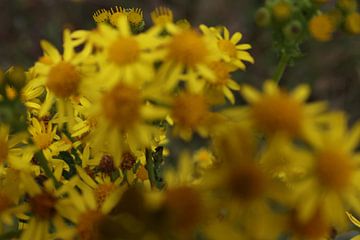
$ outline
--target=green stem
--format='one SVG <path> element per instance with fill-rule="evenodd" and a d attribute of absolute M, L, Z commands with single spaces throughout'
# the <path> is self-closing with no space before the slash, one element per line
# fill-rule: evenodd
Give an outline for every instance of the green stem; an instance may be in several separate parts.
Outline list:
<path fill-rule="evenodd" d="M 58 188 L 60 185 L 60 183 L 58 182 L 50 168 L 49 169 L 48 163 L 42 152 L 43 151 L 39 151 L 35 154 L 35 158 L 37 159 L 40 166 L 43 170 L 45 174 L 48 178 L 51 178 L 53 182 L 55 187 Z"/>
<path fill-rule="evenodd" d="M 280 81 L 289 62 L 290 58 L 290 56 L 285 52 L 284 51 L 281 55 L 281 56 L 280 60 L 278 64 L 275 72 L 272 79 L 274 79 L 272 80 L 278 84 L 279 84 Z"/>
<path fill-rule="evenodd" d="M 146 163 L 145 167 L 147 170 L 150 182 L 151 182 L 151 186 L 157 186 L 156 182 L 154 166 L 154 161 L 153 161 L 151 149 L 146 149 L 145 155 L 146 157 Z"/>

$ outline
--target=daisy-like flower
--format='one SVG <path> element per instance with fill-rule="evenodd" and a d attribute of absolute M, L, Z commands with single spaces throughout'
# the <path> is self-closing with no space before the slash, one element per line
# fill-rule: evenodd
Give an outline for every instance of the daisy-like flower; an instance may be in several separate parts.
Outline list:
<path fill-rule="evenodd" d="M 71 145 L 61 139 L 61 137 L 57 135 L 57 126 L 53 127 L 53 123 L 51 120 L 47 122 L 41 121 L 34 117 L 31 120 L 31 124 L 28 129 L 28 130 L 37 149 L 42 151 L 46 159 L 49 161 L 55 156 L 56 156 L 62 151 L 68 151 L 71 147 Z"/>
<path fill-rule="evenodd" d="M 106 79 L 106 84 L 115 84 L 120 78 L 130 83 L 135 83 L 140 84 L 144 81 L 151 80 L 154 75 L 154 62 L 158 60 L 161 56 L 156 52 L 160 42 L 151 30 L 142 34 L 134 35 L 131 32 L 129 24 L 125 16 L 121 16 L 118 20 L 116 28 L 103 24 L 98 26 L 98 31 L 94 33 L 93 38 L 96 43 L 101 49 L 97 56 L 100 63 L 100 70 L 99 77 L 101 80 Z"/>
<path fill-rule="evenodd" d="M 254 63 L 253 57 L 246 50 L 252 49 L 250 44 L 238 44 L 242 38 L 242 34 L 239 32 L 234 33 L 231 37 L 228 29 L 224 26 L 221 31 L 210 26 L 210 28 L 204 25 L 201 25 L 200 28 L 204 34 L 213 37 L 217 38 L 217 46 L 221 53 L 221 57 L 225 62 L 229 63 L 235 67 L 239 69 L 244 70 L 246 67 L 243 61 Z"/>
<path fill-rule="evenodd" d="M 92 143 L 95 148 L 102 149 L 110 153 L 115 159 L 116 166 L 119 166 L 121 157 L 124 152 L 129 146 L 132 152 L 145 147 L 151 147 L 154 138 L 159 135 L 160 129 L 150 123 L 156 120 L 164 119 L 167 113 L 166 109 L 147 102 L 147 101 L 160 94 L 158 91 L 148 87 L 139 88 L 137 84 L 130 84 L 120 81 L 118 83 L 104 92 L 94 109 L 94 113 L 97 120 L 96 128 L 92 133 Z"/>
<path fill-rule="evenodd" d="M 299 219 L 305 221 L 311 217 L 319 207 L 329 223 L 337 227 L 342 228 L 346 227 L 346 211 L 353 211 L 360 214 L 360 203 L 358 198 L 359 192 L 360 172 L 359 165 L 360 155 L 356 150 L 359 145 L 360 135 L 360 125 L 359 123 L 352 129 L 348 131 L 346 119 L 343 114 L 339 114 L 336 119 L 335 116 L 331 122 L 330 128 L 322 132 L 320 136 L 312 141 L 313 152 L 309 153 L 312 160 L 310 164 L 309 175 L 305 177 L 301 183 L 295 188 L 296 194 L 297 204 L 299 211 Z"/>
<path fill-rule="evenodd" d="M 335 30 L 335 28 L 334 24 L 329 16 L 325 14 L 322 14 L 312 17 L 308 24 L 309 31 L 312 37 L 319 41 L 324 41 L 322 42 L 328 41 L 332 39 L 332 36 Z"/>
<path fill-rule="evenodd" d="M 311 139 L 316 132 L 317 125 L 315 124 L 317 119 L 324 110 L 325 106 L 321 103 L 304 104 L 310 93 L 309 87 L 306 85 L 300 85 L 290 93 L 279 88 L 273 81 L 265 81 L 263 88 L 265 93 L 261 94 L 250 86 L 243 86 L 241 92 L 246 101 L 250 104 L 248 111 L 248 115 L 256 128 L 267 135 L 272 136 L 278 133 L 284 134 L 290 137 L 297 137 L 305 139 Z"/>
<path fill-rule="evenodd" d="M 209 65 L 212 69 L 214 72 L 216 77 L 215 80 L 211 81 L 208 82 L 207 87 L 208 87 L 206 91 L 209 92 L 215 96 L 220 94 L 230 101 L 233 105 L 235 103 L 235 99 L 234 95 L 231 90 L 235 90 L 236 91 L 240 90 L 240 88 L 239 84 L 234 81 L 231 77 L 232 68 L 229 64 L 222 61 L 217 61 L 209 64 Z"/>
<path fill-rule="evenodd" d="M 211 112 L 209 103 L 207 98 L 202 94 L 198 93 L 194 93 L 185 91 L 178 94 L 172 101 L 171 111 L 170 115 L 171 121 L 174 125 L 174 134 L 179 136 L 185 140 L 191 140 L 193 132 L 197 132 L 204 137 L 208 136 L 209 129 L 208 128 L 210 120 L 214 113 Z"/>
<path fill-rule="evenodd" d="M 196 85 L 199 77 L 205 77 L 209 79 L 214 79 L 215 75 L 207 63 L 218 60 L 220 56 L 214 39 L 200 33 L 194 29 L 189 28 L 187 29 L 183 29 L 179 27 L 173 26 L 167 30 L 170 32 L 171 36 L 165 39 L 166 41 L 164 44 L 165 58 L 158 72 L 158 78 L 165 83 L 165 88 L 170 89 L 174 89 L 181 80 L 185 80 L 185 82 L 188 82 L 195 81 L 189 85 Z"/>
<path fill-rule="evenodd" d="M 90 56 L 91 50 L 91 45 L 86 45 L 81 52 L 77 53 L 75 51 L 75 46 L 72 41 L 69 30 L 64 30 L 64 52 L 62 56 L 58 50 L 47 41 L 42 41 L 41 44 L 44 51 L 43 59 L 35 64 L 34 69 L 38 76 L 30 81 L 36 81 L 40 85 L 45 86 L 47 90 L 46 98 L 40 110 L 40 117 L 45 116 L 55 101 L 60 118 L 64 120 L 68 116 L 72 121 L 72 114 L 73 108 L 70 99 L 79 95 L 85 95 L 90 94 L 91 92 L 86 84 L 85 76 L 94 70 L 88 66 L 92 64 Z M 86 88 L 86 94 L 83 90 Z"/>
<path fill-rule="evenodd" d="M 214 193 L 209 201 L 215 206 L 220 214 L 222 208 L 229 213 L 224 215 L 223 221 L 229 223 L 231 227 L 246 239 L 250 238 L 261 239 L 275 239 L 278 235 L 281 229 L 279 229 L 280 224 L 270 224 L 279 221 L 268 203 L 269 199 L 277 199 L 277 193 L 281 192 L 280 196 L 284 197 L 283 186 L 264 169 L 260 163 L 266 152 L 266 149 L 260 154 L 252 150 L 251 135 L 247 137 L 249 130 L 243 126 L 231 124 L 227 130 L 223 129 L 218 134 L 223 136 L 217 136 L 218 140 L 214 150 L 220 158 L 217 165 L 212 169 L 205 173 L 203 181 L 204 188 Z M 255 216 L 249 219 L 245 221 L 239 221 L 247 216 Z"/>
<path fill-rule="evenodd" d="M 77 170 L 78 176 L 75 180 L 75 177 L 73 181 L 75 185 L 82 189 L 83 188 L 89 188 L 93 191 L 96 202 L 97 208 L 101 208 L 107 199 L 109 197 L 117 190 L 122 180 L 122 178 L 121 177 L 117 178 L 114 182 L 107 176 L 100 176 L 95 179 L 87 174 L 87 173 L 84 169 L 77 166 L 76 168 Z"/>
<path fill-rule="evenodd" d="M 76 227 L 68 227 L 59 231 L 54 235 L 54 240 L 55 238 L 66 239 L 74 239 L 74 238 L 83 240 L 96 239 L 100 239 L 100 227 L 102 223 L 105 218 L 115 206 L 118 202 L 124 190 L 121 188 L 117 188 L 113 194 L 105 200 L 100 208 L 97 203 L 97 199 L 96 195 L 93 190 L 85 185 L 80 185 L 82 186 L 77 186 L 81 189 L 81 193 L 72 189 L 67 191 L 69 195 L 69 200 L 72 204 L 72 206 L 67 208 L 68 209 L 64 215 L 68 219 L 76 225 Z"/>
<path fill-rule="evenodd" d="M 68 207 L 72 203 L 66 200 L 63 196 L 65 190 L 74 186 L 69 183 L 57 189 L 52 185 L 52 181 L 48 180 L 44 182 L 44 186 L 40 187 L 36 182 L 32 176 L 23 173 L 20 178 L 25 190 L 29 197 L 27 202 L 20 205 L 27 209 L 23 212 L 25 213 L 31 210 L 32 216 L 27 217 L 27 224 L 21 235 L 20 239 L 24 240 L 37 239 L 49 239 L 50 237 L 49 230 L 51 225 L 58 231 L 62 231 L 66 227 L 63 217 L 67 211 Z"/>

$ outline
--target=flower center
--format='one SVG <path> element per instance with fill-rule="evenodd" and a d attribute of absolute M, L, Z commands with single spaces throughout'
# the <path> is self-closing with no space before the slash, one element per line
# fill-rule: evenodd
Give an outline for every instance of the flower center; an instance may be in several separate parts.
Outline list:
<path fill-rule="evenodd" d="M 112 183 L 106 183 L 102 184 L 99 184 L 95 190 L 94 193 L 95 193 L 95 197 L 97 202 L 97 206 L 100 208 L 105 201 L 108 196 L 116 189 L 116 185 Z"/>
<path fill-rule="evenodd" d="M 352 170 L 352 166 L 350 157 L 345 153 L 337 150 L 333 148 L 328 148 L 317 153 L 316 158 L 317 161 L 316 170 L 320 183 L 327 187 L 331 188 L 333 190 L 337 191 L 341 191 L 345 189 L 349 185 L 353 171 Z"/>
<path fill-rule="evenodd" d="M 195 128 L 201 124 L 206 116 L 209 112 L 208 109 L 208 105 L 204 97 L 205 96 L 187 93 L 183 93 L 176 97 L 172 109 L 172 117 L 175 123 L 177 123 L 183 127 L 191 128 Z"/>
<path fill-rule="evenodd" d="M 134 25 L 140 25 L 142 23 L 143 19 L 143 14 L 141 10 L 142 9 L 131 9 L 129 13 L 127 14 L 127 18 L 130 23 Z"/>
<path fill-rule="evenodd" d="M 141 181 L 145 181 L 145 180 L 149 179 L 148 172 L 144 165 L 140 165 L 140 166 L 137 171 L 136 175 Z"/>
<path fill-rule="evenodd" d="M 8 145 L 6 141 L 0 139 L 0 163 L 2 163 L 7 160 L 9 150 L 8 149 Z"/>
<path fill-rule="evenodd" d="M 237 167 L 231 168 L 227 179 L 227 184 L 231 193 L 241 201 L 249 202 L 261 197 L 266 189 L 266 180 L 264 174 L 259 167 L 253 163 L 242 164 Z"/>
<path fill-rule="evenodd" d="M 102 102 L 103 109 L 105 117 L 114 125 L 122 130 L 128 129 L 132 127 L 140 118 L 140 110 L 141 106 L 140 91 L 137 89 L 120 83 L 114 87 L 111 91 L 107 92 L 103 97 Z"/>
<path fill-rule="evenodd" d="M 81 240 L 95 240 L 99 239 L 99 224 L 103 218 L 103 214 L 97 210 L 89 210 L 80 215 L 78 224 L 77 225 L 77 231 L 79 235 Z"/>
<path fill-rule="evenodd" d="M 115 26 L 117 25 L 118 20 L 121 16 L 125 16 L 126 18 L 126 10 L 124 8 L 116 6 L 115 8 L 111 8 L 110 12 L 109 13 L 110 16 L 109 17 L 110 23 Z"/>
<path fill-rule="evenodd" d="M 45 149 L 49 147 L 51 144 L 53 139 L 52 136 L 51 132 L 43 132 L 45 133 L 40 133 L 36 135 L 33 136 L 33 140 L 36 146 L 41 149 Z"/>
<path fill-rule="evenodd" d="M 267 134 L 273 134 L 277 132 L 284 132 L 292 136 L 296 136 L 300 135 L 301 131 L 301 127 L 303 115 L 303 108 L 301 104 L 295 100 L 291 98 L 288 94 L 282 92 L 282 93 L 275 95 L 269 95 L 265 96 L 260 100 L 253 105 L 251 112 L 253 118 L 256 124 L 261 130 Z"/>
<path fill-rule="evenodd" d="M 228 55 L 232 58 L 235 58 L 237 53 L 236 46 L 229 40 L 225 40 L 223 39 L 218 41 L 218 46 L 220 50 Z"/>
<path fill-rule="evenodd" d="M 109 46 L 108 53 L 109 60 L 115 63 L 120 66 L 131 64 L 137 61 L 140 55 L 140 47 L 138 43 L 134 37 L 120 37 L 117 39 Z"/>
<path fill-rule="evenodd" d="M 231 70 L 229 65 L 223 62 L 217 61 L 218 62 L 213 62 L 210 64 L 210 68 L 212 69 L 216 76 L 216 80 L 215 84 L 223 86 L 227 84 L 228 80 L 230 77 L 230 72 Z"/>
<path fill-rule="evenodd" d="M 199 63 L 203 62 L 207 56 L 208 52 L 206 48 L 206 45 L 201 37 L 202 36 L 193 30 L 185 30 L 175 35 L 171 40 L 168 46 L 169 50 L 168 57 L 169 58 L 177 62 L 185 65 L 189 67 L 192 67 Z"/>
<path fill-rule="evenodd" d="M 272 10 L 275 18 L 280 21 L 288 19 L 290 17 L 291 13 L 292 10 L 290 5 L 288 3 L 284 2 L 279 2 L 273 6 Z"/>
<path fill-rule="evenodd" d="M 121 169 L 124 170 L 131 170 L 135 163 L 136 163 L 136 159 L 135 156 L 133 156 L 130 152 L 126 152 L 122 154 Z"/>
<path fill-rule="evenodd" d="M 49 193 L 45 192 L 43 192 L 43 193 L 35 195 L 36 196 L 31 197 L 29 201 L 32 212 L 38 217 L 45 220 L 49 220 L 50 219 L 55 215 L 56 211 L 55 206 L 57 201 L 56 197 Z"/>
<path fill-rule="evenodd" d="M 99 166 L 100 171 L 107 174 L 111 174 L 112 172 L 116 170 L 113 159 L 114 158 L 110 155 L 105 155 L 101 158 Z"/>
<path fill-rule="evenodd" d="M 66 98 L 77 94 L 81 78 L 79 73 L 73 65 L 69 63 L 65 62 L 60 62 L 52 67 L 49 72 L 47 80 L 46 85 L 49 89 L 51 91 L 58 97 L 62 98 Z"/>

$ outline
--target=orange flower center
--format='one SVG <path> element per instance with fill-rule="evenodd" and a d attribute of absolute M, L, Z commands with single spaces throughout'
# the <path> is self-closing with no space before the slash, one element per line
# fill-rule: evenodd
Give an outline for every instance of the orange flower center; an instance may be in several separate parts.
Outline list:
<path fill-rule="evenodd" d="M 66 98 L 77 94 L 79 85 L 81 80 L 81 77 L 79 73 L 73 65 L 69 63 L 65 62 L 60 62 L 52 67 L 49 72 L 47 80 L 46 85 L 49 89 L 51 91 L 58 97 L 62 98 Z"/>
<path fill-rule="evenodd" d="M 140 53 L 140 48 L 139 44 L 134 37 L 120 37 L 114 41 L 109 47 L 108 52 L 108 56 L 109 60 L 115 63 L 120 66 L 131 64 L 135 62 L 139 59 Z"/>
<path fill-rule="evenodd" d="M 203 40 L 200 34 L 192 30 L 186 30 L 177 34 L 173 37 L 168 45 L 169 52 L 167 57 L 177 62 L 185 65 L 189 67 L 192 67 L 204 61 L 208 53 L 205 42 Z"/>
<path fill-rule="evenodd" d="M 193 94 L 187 93 L 183 93 L 176 97 L 172 109 L 172 117 L 175 123 L 187 128 L 195 128 L 201 124 L 206 116 L 209 112 L 209 108 L 204 96 L 200 95 Z"/>
<path fill-rule="evenodd" d="M 29 201 L 32 212 L 38 217 L 42 219 L 47 220 L 51 219 L 55 214 L 56 212 L 55 205 L 57 201 L 57 198 L 51 194 L 46 192 L 44 192 L 31 197 Z"/>
<path fill-rule="evenodd" d="M 77 225 L 77 231 L 81 240 L 96 240 L 100 239 L 99 234 L 99 224 L 103 218 L 104 217 L 102 213 L 96 210 L 89 210 L 80 215 L 78 224 Z"/>
<path fill-rule="evenodd" d="M 228 80 L 230 79 L 230 75 L 231 69 L 229 65 L 223 62 L 217 61 L 218 62 L 213 62 L 210 64 L 210 68 L 212 69 L 216 76 L 216 80 L 215 84 L 223 86 L 227 84 Z"/>
<path fill-rule="evenodd" d="M 267 134 L 273 134 L 279 132 L 284 132 L 292 136 L 297 136 L 301 134 L 302 121 L 303 117 L 303 107 L 300 103 L 293 99 L 287 94 L 282 92 L 282 93 L 275 95 L 266 95 L 259 101 L 254 104 L 251 110 L 252 116 L 258 128 Z"/>
<path fill-rule="evenodd" d="M 264 174 L 259 167 L 253 163 L 248 163 L 242 164 L 240 166 L 229 169 L 230 171 L 227 180 L 227 184 L 231 193 L 241 201 L 248 202 L 252 201 L 257 199 L 263 195 L 266 189 L 266 179 Z"/>
<path fill-rule="evenodd" d="M 316 172 L 320 183 L 329 188 L 336 191 L 341 191 L 348 187 L 350 183 L 352 174 L 353 173 L 352 169 L 353 165 L 351 164 L 351 160 L 349 156 L 345 153 L 337 150 L 333 148 L 329 148 L 321 151 L 316 155 Z"/>
<path fill-rule="evenodd" d="M 97 188 L 95 189 L 94 194 L 95 192 L 95 196 L 99 209 L 105 201 L 108 196 L 116 189 L 116 185 L 112 183 L 106 183 L 102 184 L 99 184 Z"/>
<path fill-rule="evenodd" d="M 140 120 L 140 110 L 142 102 L 141 103 L 140 92 L 138 89 L 120 83 L 111 90 L 104 95 L 102 99 L 102 105 L 105 117 L 114 125 L 122 130 L 131 128 L 134 124 Z"/>
<path fill-rule="evenodd" d="M 36 146 L 41 149 L 45 149 L 49 147 L 51 145 L 53 138 L 52 140 L 52 136 L 51 132 L 42 132 L 44 133 L 40 133 L 34 136 L 33 135 L 33 140 Z"/>
<path fill-rule="evenodd" d="M 235 58 L 237 54 L 236 46 L 229 40 L 225 40 L 223 39 L 218 41 L 218 46 L 220 50 L 228 55 L 232 58 Z"/>

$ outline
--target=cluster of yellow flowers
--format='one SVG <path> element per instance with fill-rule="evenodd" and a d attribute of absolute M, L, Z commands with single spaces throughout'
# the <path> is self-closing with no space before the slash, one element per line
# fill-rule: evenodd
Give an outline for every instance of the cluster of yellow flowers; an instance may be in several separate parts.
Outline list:
<path fill-rule="evenodd" d="M 24 239 L 212 239 L 278 239 L 282 236 L 292 239 L 319 239 L 328 237 L 335 231 L 344 231 L 351 225 L 348 216 L 356 223 L 356 219 L 352 214 L 360 214 L 360 154 L 355 150 L 359 147 L 360 123 L 349 129 L 345 113 L 329 111 L 325 102 L 306 104 L 310 91 L 308 85 L 302 85 L 289 92 L 280 88 L 271 79 L 264 83 L 262 93 L 247 85 L 241 86 L 230 76 L 235 72 L 245 69 L 245 62 L 255 63 L 248 51 L 252 46 L 240 42 L 242 34 L 238 32 L 231 34 L 226 27 L 209 27 L 204 25 L 194 28 L 184 22 L 174 23 L 171 10 L 164 7 L 157 8 L 151 15 L 154 25 L 144 31 L 138 32 L 143 22 L 142 10 L 117 7 L 110 10 L 100 10 L 93 15 L 99 25 L 93 30 L 64 31 L 62 53 L 47 41 L 42 41 L 43 56 L 26 72 L 26 84 L 0 76 L 1 85 L 10 84 L 5 89 L 1 88 L 1 101 L 13 102 L 18 97 L 26 108 L 25 120 L 28 124 L 26 132 L 16 132 L 6 124 L 0 122 L 0 219 L 4 235 Z M 176 137 L 190 143 L 195 134 L 207 140 L 203 147 L 193 151 L 183 151 L 177 156 L 171 152 L 171 144 Z M 244 106 L 234 106 L 237 92 L 249 103 Z M 164 162 L 176 162 L 178 167 L 163 169 Z M 19 231 L 7 233 L 13 227 Z M 14 82 L 24 86 L 20 90 Z"/>
<path fill-rule="evenodd" d="M 357 9 L 358 8 L 356 0 L 337 0 L 336 4 L 327 0 L 293 1 L 295 0 L 267 0 L 265 6 L 259 9 L 256 15 L 256 20 L 259 26 L 268 26 L 272 24 L 275 31 L 279 29 L 287 40 L 301 40 L 308 34 L 315 39 L 323 42 L 331 40 L 336 30 L 343 29 L 349 34 L 358 35 L 360 34 L 360 15 Z M 328 4 L 333 6 L 326 6 L 325 11 L 321 10 L 323 5 L 327 5 Z"/>

